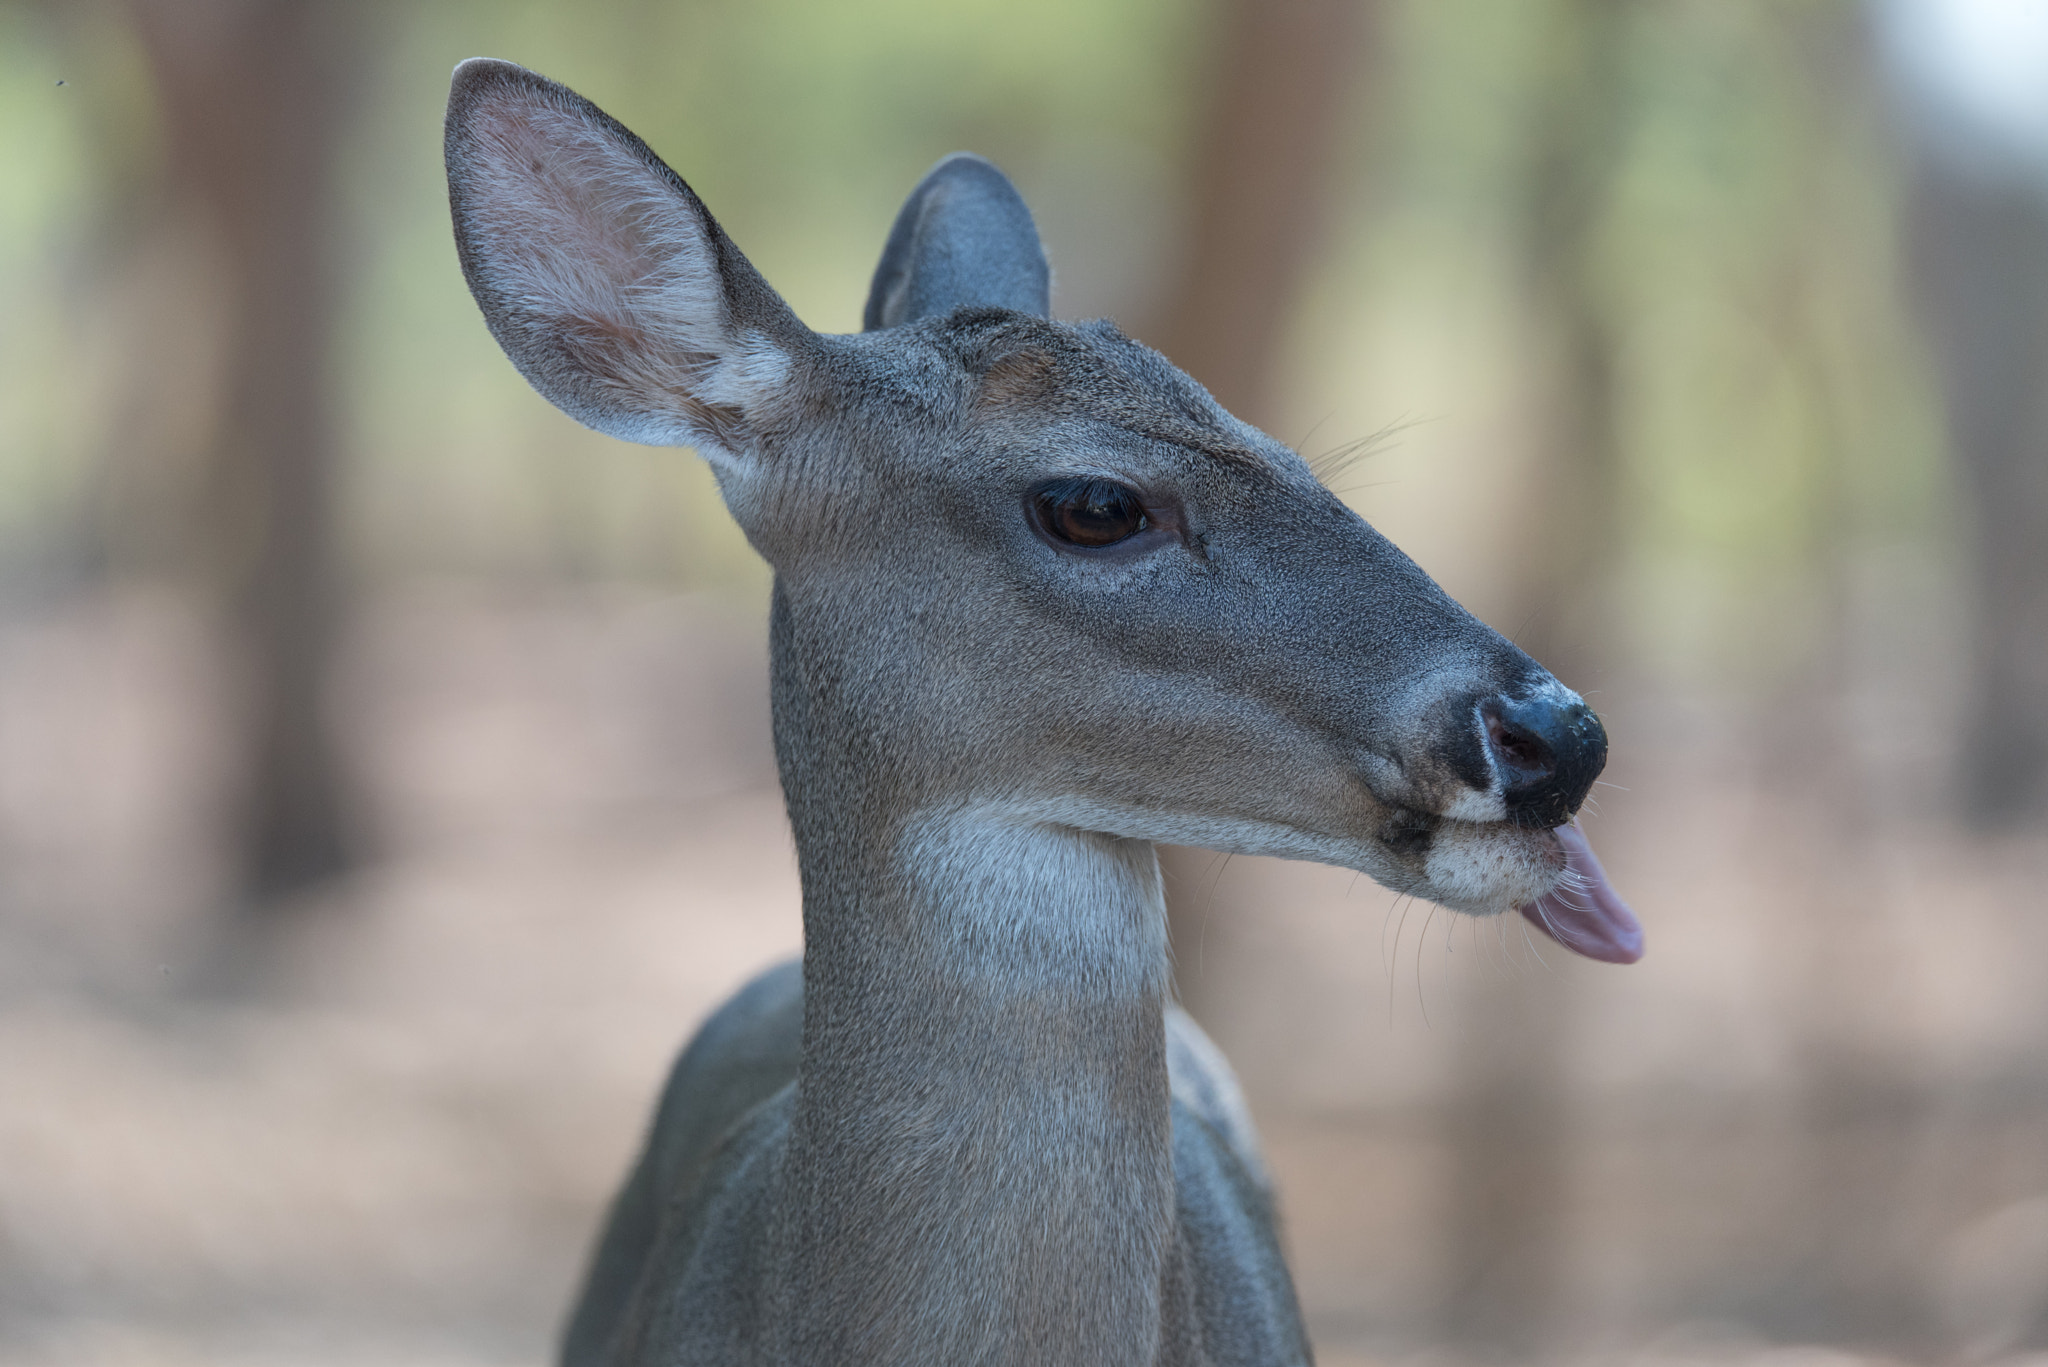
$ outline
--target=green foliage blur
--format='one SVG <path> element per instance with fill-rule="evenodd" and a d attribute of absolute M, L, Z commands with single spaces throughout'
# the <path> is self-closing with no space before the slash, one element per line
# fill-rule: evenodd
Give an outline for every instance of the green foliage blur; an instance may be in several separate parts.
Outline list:
<path fill-rule="evenodd" d="M 1380 13 L 1342 138 L 1328 231 L 1282 347 L 1287 439 L 1312 456 L 1389 427 L 1395 435 L 1337 482 L 1357 507 L 1498 626 L 1533 543 L 1546 377 L 1524 260 L 1532 223 L 1532 110 L 1555 92 L 1557 36 L 1569 22 L 1605 24 L 1618 65 L 1601 169 L 1583 184 L 1583 274 L 1619 354 L 1611 605 L 1623 657 L 1751 685 L 1808 669 L 1873 575 L 1935 622 L 1950 587 L 1952 516 L 1937 416 L 1896 280 L 1898 170 L 1857 7 L 1842 0 L 1659 0 L 1591 7 L 1554 0 L 1399 0 Z M 854 329 L 870 269 L 899 198 L 937 156 L 968 146 L 1006 166 L 1041 216 L 1066 315 L 1110 313 L 1142 337 L 1177 259 L 1182 188 L 1212 55 L 1207 6 L 1170 0 L 873 0 L 629 0 L 604 6 L 441 0 L 367 7 L 338 237 L 345 280 L 344 540 L 352 582 L 365 589 L 422 575 L 638 580 L 762 596 L 766 574 L 718 506 L 709 473 L 683 453 L 626 446 L 580 430 L 530 392 L 494 348 L 464 290 L 449 239 L 438 141 L 447 70 L 469 54 L 515 59 L 579 89 L 637 131 L 696 187 L 733 236 L 814 328 Z M 207 424 L 195 405 L 211 360 L 207 264 L 154 222 L 161 195 L 147 67 L 117 5 L 0 6 L 0 538 L 0 582 L 23 594 L 97 574 L 173 574 L 150 523 L 157 511 L 206 498 L 181 480 Z M 190 345 L 164 349 L 166 317 Z"/>

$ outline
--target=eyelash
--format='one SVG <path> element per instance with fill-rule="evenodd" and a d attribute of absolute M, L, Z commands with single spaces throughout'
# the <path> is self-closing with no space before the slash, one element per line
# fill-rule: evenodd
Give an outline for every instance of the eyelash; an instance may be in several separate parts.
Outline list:
<path fill-rule="evenodd" d="M 1036 491 L 1031 500 L 1035 519 L 1043 532 L 1056 542 L 1086 550 L 1099 550 L 1122 544 L 1157 525 L 1138 491 L 1117 481 L 1099 478 L 1074 478 L 1049 484 Z"/>

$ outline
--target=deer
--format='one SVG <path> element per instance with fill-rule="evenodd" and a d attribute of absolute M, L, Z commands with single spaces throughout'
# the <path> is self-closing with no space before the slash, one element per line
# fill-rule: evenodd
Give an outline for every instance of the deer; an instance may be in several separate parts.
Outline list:
<path fill-rule="evenodd" d="M 1047 259 L 1029 209 L 1001 170 L 970 153 L 942 159 L 913 190 L 887 236 L 858 334 L 813 333 L 742 255 L 687 184 L 631 132 L 575 92 L 511 63 L 477 58 L 455 68 L 446 125 L 446 165 L 459 263 L 491 334 L 537 392 L 576 421 L 629 442 L 694 447 L 773 581 L 769 629 L 773 739 L 802 889 L 803 956 L 749 982 L 699 1028 L 670 1073 L 643 1150 L 611 1209 L 562 1344 L 563 1364 L 1082 1364 L 1295 1365 L 1313 1356 L 1276 1230 L 1275 1197 L 1241 1090 L 1221 1052 L 1174 1002 L 1157 842 L 1324 862 L 1474 917 L 1520 913 L 1573 952 L 1631 963 L 1643 936 L 1573 819 L 1608 754 L 1605 729 L 1581 697 L 1465 609 L 1319 481 L 1298 452 L 1228 414 L 1195 381 L 1108 321 L 1055 321 Z"/>

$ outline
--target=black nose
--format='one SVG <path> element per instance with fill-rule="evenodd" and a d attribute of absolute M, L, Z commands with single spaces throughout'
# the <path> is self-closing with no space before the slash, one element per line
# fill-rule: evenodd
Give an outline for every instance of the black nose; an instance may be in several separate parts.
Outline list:
<path fill-rule="evenodd" d="M 1582 701 L 1565 705 L 1541 696 L 1525 701 L 1499 697 L 1481 706 L 1488 748 L 1503 778 L 1505 806 L 1510 819 L 1523 826 L 1551 829 L 1571 819 L 1604 766 L 1607 750 L 1605 731 L 1596 715 Z"/>

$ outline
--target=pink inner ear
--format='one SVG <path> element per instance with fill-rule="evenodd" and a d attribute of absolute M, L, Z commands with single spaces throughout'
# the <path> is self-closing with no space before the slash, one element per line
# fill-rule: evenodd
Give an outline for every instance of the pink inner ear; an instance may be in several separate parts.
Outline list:
<path fill-rule="evenodd" d="M 464 270 L 494 334 L 523 376 L 568 416 L 615 437 L 648 444 L 696 446 L 709 457 L 737 456 L 751 443 L 751 410 L 779 399 L 790 378 L 786 347 L 803 327 L 750 272 L 746 292 L 728 290 L 727 272 L 746 273 L 737 255 L 722 259 L 723 240 L 697 197 L 638 139 L 574 93 L 506 64 L 485 62 L 458 70 L 449 105 L 448 173 Z"/>
<path fill-rule="evenodd" d="M 658 283 L 664 266 L 652 228 L 658 209 L 679 210 L 675 197 L 637 157 L 577 112 L 557 110 L 545 102 L 498 98 L 478 109 L 473 117 L 482 193 L 476 197 L 477 228 L 496 237 L 501 277 L 522 297 L 565 314 L 591 317 L 610 331 L 630 309 L 629 292 L 644 283 Z"/>
<path fill-rule="evenodd" d="M 553 403 L 586 424 L 628 440 L 666 445 L 711 443 L 729 450 L 744 426 L 731 398 L 712 390 L 718 360 L 729 346 L 725 299 L 703 210 L 639 142 L 569 93 L 508 83 L 479 94 L 459 115 L 450 162 L 468 271 L 495 330 L 523 374 Z"/>

